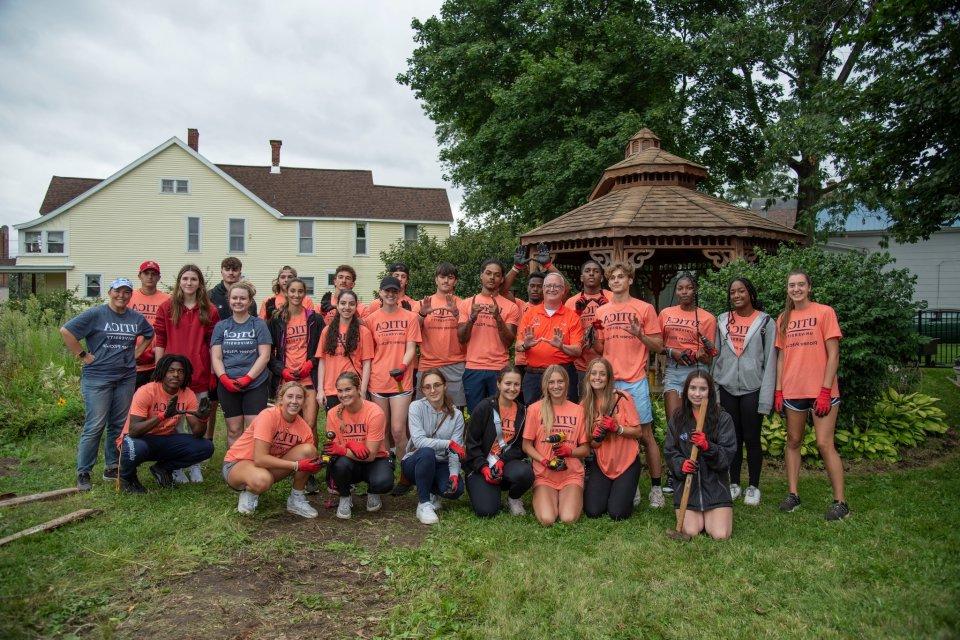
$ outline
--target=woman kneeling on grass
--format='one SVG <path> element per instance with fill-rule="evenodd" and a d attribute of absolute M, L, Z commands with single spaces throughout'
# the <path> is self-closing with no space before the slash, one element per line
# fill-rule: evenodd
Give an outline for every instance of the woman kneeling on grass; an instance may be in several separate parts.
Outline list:
<path fill-rule="evenodd" d="M 333 457 L 327 470 L 340 495 L 336 516 L 342 519 L 349 519 L 352 514 L 352 501 L 351 492 L 353 484 L 363 481 L 368 484 L 367 511 L 377 511 L 382 507 L 381 494 L 391 491 L 394 481 L 394 468 L 384 444 L 386 421 L 384 413 L 375 403 L 363 399 L 360 393 L 360 377 L 354 372 L 344 372 L 337 377 L 336 388 L 340 404 L 327 414 L 326 430 L 335 436 L 324 448 L 324 452 Z"/>
<path fill-rule="evenodd" d="M 523 450 L 536 463 L 533 496 L 534 513 L 543 526 L 553 526 L 558 516 L 563 523 L 574 523 L 581 515 L 583 503 L 584 469 L 582 460 L 589 452 L 582 408 L 567 399 L 569 379 L 566 369 L 558 365 L 550 365 L 544 372 L 541 385 L 543 399 L 531 405 L 528 411 L 523 434 Z"/>
<path fill-rule="evenodd" d="M 683 526 L 683 532 L 694 537 L 704 531 L 714 539 L 727 539 L 732 534 L 733 514 L 729 477 L 729 468 L 736 451 L 736 436 L 732 418 L 720 408 L 715 396 L 713 378 L 704 371 L 694 371 L 687 378 L 683 388 L 681 405 L 669 420 L 665 443 L 665 456 L 676 483 L 677 490 L 674 495 L 675 508 L 679 510 L 685 480 L 688 474 L 694 474 Z M 696 413 L 705 407 L 707 411 L 702 432 L 696 432 Z M 700 451 L 698 461 L 689 460 L 694 444 Z"/>
<path fill-rule="evenodd" d="M 467 459 L 465 466 L 469 474 L 466 482 L 472 506 L 476 515 L 483 517 L 493 517 L 501 510 L 501 492 L 506 490 L 508 509 L 513 516 L 521 516 L 526 514 L 521 498 L 532 486 L 534 477 L 530 462 L 526 458 L 521 444 L 527 409 L 517 401 L 521 391 L 521 373 L 515 365 L 508 365 L 499 372 L 497 382 L 497 394 L 480 402 L 474 409 L 467 434 Z"/>
<path fill-rule="evenodd" d="M 461 412 L 454 405 L 447 391 L 447 381 L 440 369 L 430 369 L 420 374 L 420 389 L 424 396 L 410 405 L 408 422 L 410 433 L 406 455 L 401 462 L 401 472 L 408 482 L 416 486 L 419 502 L 416 512 L 418 520 L 423 524 L 434 524 L 439 521 L 436 512 L 441 506 L 441 497 L 456 499 L 464 492 L 464 486 L 460 476 L 461 460 L 467 456 L 463 446 L 464 432 L 464 420 Z"/>
<path fill-rule="evenodd" d="M 299 414 L 305 398 L 305 390 L 301 382 L 289 381 L 278 390 L 276 405 L 263 410 L 225 454 L 222 475 L 230 487 L 239 491 L 238 512 L 246 514 L 253 513 L 257 508 L 259 496 L 280 480 L 293 474 L 292 490 L 287 502 L 287 511 L 306 518 L 315 518 L 319 513 L 308 503 L 304 490 L 308 475 L 319 471 L 322 465 L 318 457 L 311 429 Z"/>

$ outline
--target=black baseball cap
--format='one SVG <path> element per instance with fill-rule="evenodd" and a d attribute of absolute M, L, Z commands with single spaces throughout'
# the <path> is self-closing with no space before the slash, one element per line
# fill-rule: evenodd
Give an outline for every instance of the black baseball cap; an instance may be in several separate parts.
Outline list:
<path fill-rule="evenodd" d="M 381 281 L 379 289 L 383 290 L 394 289 L 400 292 L 401 286 L 400 280 L 392 276 L 385 276 Z"/>

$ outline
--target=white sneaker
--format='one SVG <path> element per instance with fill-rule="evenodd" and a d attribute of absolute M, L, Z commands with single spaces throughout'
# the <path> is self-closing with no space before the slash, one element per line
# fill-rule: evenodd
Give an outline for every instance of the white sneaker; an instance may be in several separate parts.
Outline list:
<path fill-rule="evenodd" d="M 367 499 L 366 510 L 369 512 L 374 512 L 380 510 L 382 506 L 381 496 L 379 494 L 367 493 Z"/>
<path fill-rule="evenodd" d="M 290 494 L 287 501 L 287 511 L 305 518 L 317 518 L 318 512 L 309 503 L 305 494 L 301 491 L 293 490 Z"/>
<path fill-rule="evenodd" d="M 242 514 L 251 514 L 257 509 L 259 498 L 259 496 L 244 489 L 239 495 L 237 511 Z"/>
<path fill-rule="evenodd" d="M 732 483 L 730 486 L 731 500 L 735 501 L 741 496 L 742 490 L 739 484 Z"/>
<path fill-rule="evenodd" d="M 507 503 L 510 514 L 514 516 L 522 516 L 526 515 L 526 512 L 523 503 L 521 499 L 514 499 L 508 497 Z"/>
<path fill-rule="evenodd" d="M 352 515 L 352 499 L 349 495 L 339 497 L 339 502 L 336 513 L 336 517 L 342 519 L 350 519 Z"/>
<path fill-rule="evenodd" d="M 434 494 L 430 494 L 430 502 L 436 512 L 443 508 L 442 507 L 442 500 L 441 496 Z"/>
<path fill-rule="evenodd" d="M 439 519 L 431 503 L 428 502 L 418 504 L 416 512 L 416 516 L 421 523 L 427 525 L 432 525 L 438 523 Z"/>
<path fill-rule="evenodd" d="M 176 484 L 187 484 L 190 482 L 188 478 L 183 469 L 178 469 L 173 471 L 171 475 L 173 480 Z"/>
<path fill-rule="evenodd" d="M 187 474 L 191 483 L 203 483 L 203 476 L 201 472 L 200 464 L 194 464 L 187 469 Z"/>
<path fill-rule="evenodd" d="M 665 503 L 663 492 L 661 486 L 652 486 L 648 496 L 650 507 L 658 509 L 664 507 Z"/>
<path fill-rule="evenodd" d="M 760 490 L 756 487 L 752 486 L 748 486 L 746 490 L 744 500 L 744 504 L 750 506 L 758 506 L 760 502 L 761 498 L 761 494 Z"/>
<path fill-rule="evenodd" d="M 633 500 L 633 505 L 634 507 L 638 507 L 640 505 L 642 500 L 642 496 L 638 486 L 636 490 Z"/>

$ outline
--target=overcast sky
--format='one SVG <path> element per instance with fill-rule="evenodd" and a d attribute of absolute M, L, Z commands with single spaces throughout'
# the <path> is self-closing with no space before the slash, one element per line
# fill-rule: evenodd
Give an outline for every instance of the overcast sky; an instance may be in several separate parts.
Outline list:
<path fill-rule="evenodd" d="M 175 134 L 185 141 L 187 127 L 200 129 L 200 153 L 215 163 L 270 164 L 269 138 L 283 139 L 281 163 L 289 166 L 370 169 L 377 184 L 447 188 L 454 212 L 458 213 L 461 197 L 443 178 L 431 121 L 425 116 L 410 89 L 395 82 L 414 46 L 410 20 L 437 14 L 442 1 L 351 1 L 191 2 L 0 0 L 0 224 L 14 225 L 35 218 L 51 175 L 105 178 Z"/>

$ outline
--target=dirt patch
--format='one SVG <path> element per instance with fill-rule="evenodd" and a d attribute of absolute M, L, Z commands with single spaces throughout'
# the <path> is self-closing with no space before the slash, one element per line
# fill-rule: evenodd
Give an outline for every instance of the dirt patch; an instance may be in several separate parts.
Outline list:
<path fill-rule="evenodd" d="M 0 477 L 7 477 L 17 475 L 19 472 L 20 463 L 21 463 L 19 458 L 11 457 L 0 457 Z"/>

